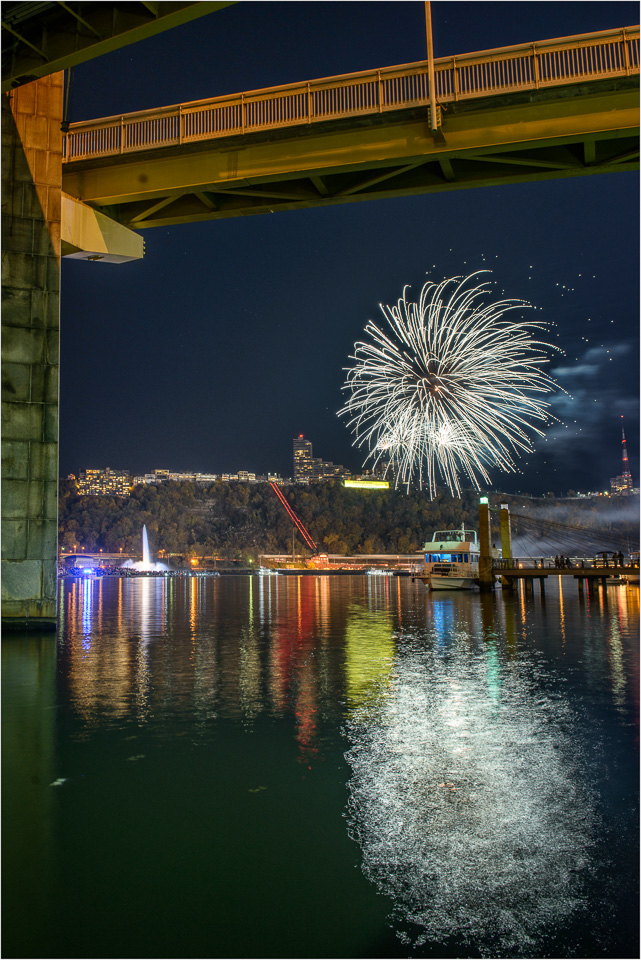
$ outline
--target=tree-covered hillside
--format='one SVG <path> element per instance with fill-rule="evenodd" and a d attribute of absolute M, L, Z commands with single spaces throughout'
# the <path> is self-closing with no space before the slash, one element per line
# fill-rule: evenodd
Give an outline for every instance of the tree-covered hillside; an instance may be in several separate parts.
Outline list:
<path fill-rule="evenodd" d="M 187 555 L 210 556 L 216 554 L 233 558 L 256 557 L 261 553 L 284 553 L 292 550 L 292 523 L 269 485 L 219 482 L 207 486 L 172 482 L 157 486 L 137 486 L 129 498 L 78 495 L 72 485 L 62 480 L 60 496 L 60 545 L 67 550 L 84 547 L 86 551 L 140 553 L 141 529 L 145 523 L 154 551 Z M 284 486 L 284 495 L 322 551 L 335 554 L 384 553 L 410 553 L 418 551 L 434 530 L 464 526 L 478 530 L 478 491 L 466 491 L 459 501 L 444 490 L 431 502 L 424 492 L 357 490 L 345 488 L 338 481 L 304 486 Z M 500 502 L 509 502 L 514 512 L 553 517 L 555 521 L 589 529 L 606 529 L 638 540 L 638 497 L 600 500 L 531 501 L 524 498 L 490 494 L 491 507 L 498 509 Z M 296 534 L 296 553 L 307 552 L 299 533 Z"/>

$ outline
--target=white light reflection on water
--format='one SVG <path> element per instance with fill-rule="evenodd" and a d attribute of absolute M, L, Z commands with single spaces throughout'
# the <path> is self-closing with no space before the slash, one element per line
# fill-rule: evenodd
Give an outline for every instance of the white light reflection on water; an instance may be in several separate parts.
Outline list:
<path fill-rule="evenodd" d="M 540 690 L 534 666 L 502 660 L 494 641 L 480 641 L 475 647 L 467 636 L 457 635 L 447 648 L 437 645 L 435 634 L 427 640 L 399 636 L 394 685 L 381 687 L 376 707 L 371 702 L 353 712 L 346 727 L 352 746 L 346 756 L 352 771 L 347 817 L 351 835 L 362 847 L 363 870 L 381 892 L 394 899 L 393 921 L 402 942 L 443 942 L 451 936 L 471 946 L 483 956 L 536 956 L 537 943 L 582 908 L 596 818 L 588 786 L 581 782 L 578 723 L 561 697 Z"/>

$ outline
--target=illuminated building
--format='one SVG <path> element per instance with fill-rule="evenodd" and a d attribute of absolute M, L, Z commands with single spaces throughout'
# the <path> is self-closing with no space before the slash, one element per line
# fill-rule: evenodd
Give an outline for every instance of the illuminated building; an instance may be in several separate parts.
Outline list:
<path fill-rule="evenodd" d="M 210 473 L 186 472 L 176 472 L 157 469 L 150 473 L 132 478 L 132 485 L 156 484 L 163 483 L 170 481 L 177 482 L 212 483 L 219 479 L 219 475 Z"/>
<path fill-rule="evenodd" d="M 293 440 L 293 478 L 295 482 L 309 482 L 312 478 L 312 445 L 311 441 L 305 440 L 302 434 Z"/>
<path fill-rule="evenodd" d="M 311 441 L 305 440 L 302 434 L 293 440 L 293 464 L 294 468 L 293 475 L 294 482 L 303 483 L 339 478 L 350 475 L 350 472 L 341 465 L 318 458 L 313 458 Z"/>
<path fill-rule="evenodd" d="M 77 487 L 79 495 L 106 495 L 129 496 L 131 479 L 129 471 L 115 470 L 107 467 L 103 469 L 88 469 L 81 472 L 77 482 Z"/>
<path fill-rule="evenodd" d="M 319 478 L 325 480 L 330 479 L 341 478 L 350 476 L 350 471 L 345 469 L 342 465 L 336 464 L 330 461 L 321 461 L 322 465 L 322 472 Z"/>

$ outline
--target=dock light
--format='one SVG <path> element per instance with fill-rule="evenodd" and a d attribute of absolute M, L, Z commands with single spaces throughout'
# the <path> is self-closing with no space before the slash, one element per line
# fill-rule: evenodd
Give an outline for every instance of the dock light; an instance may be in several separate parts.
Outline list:
<path fill-rule="evenodd" d="M 479 501 L 480 504 L 487 504 L 490 502 L 489 501 L 488 497 L 481 497 Z"/>

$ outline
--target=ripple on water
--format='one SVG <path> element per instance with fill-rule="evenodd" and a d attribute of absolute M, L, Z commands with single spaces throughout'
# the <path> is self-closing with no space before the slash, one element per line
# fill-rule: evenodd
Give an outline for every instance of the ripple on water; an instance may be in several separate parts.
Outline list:
<path fill-rule="evenodd" d="M 562 698 L 541 689 L 527 664 L 501 662 L 493 642 L 472 653 L 469 643 L 446 652 L 404 639 L 399 644 L 395 683 L 381 690 L 377 701 L 355 710 L 347 723 L 351 747 L 346 756 L 352 771 L 347 815 L 351 835 L 362 847 L 364 873 L 395 903 L 394 916 L 400 939 L 410 942 L 402 927 L 408 922 L 420 928 L 415 944 L 452 938 L 474 945 L 481 955 L 538 955 L 532 951 L 573 915 L 585 908 L 585 891 L 596 824 L 595 806 L 588 785 L 582 778 L 578 721 Z"/>

